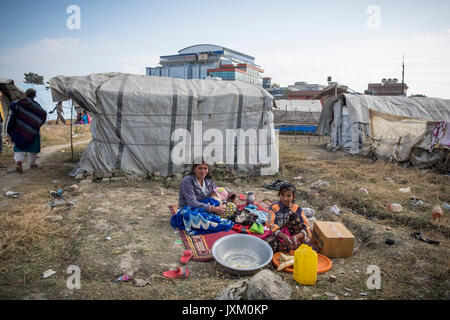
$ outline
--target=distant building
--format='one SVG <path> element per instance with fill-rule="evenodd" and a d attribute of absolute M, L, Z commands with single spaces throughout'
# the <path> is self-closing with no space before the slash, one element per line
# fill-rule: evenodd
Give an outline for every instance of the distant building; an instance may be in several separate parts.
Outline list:
<path fill-rule="evenodd" d="M 402 89 L 402 83 L 398 83 L 398 79 L 394 78 L 395 79 L 382 79 L 382 83 L 369 83 L 368 88 L 364 93 L 368 95 L 379 96 L 406 96 L 408 87 L 404 82 Z"/>
<path fill-rule="evenodd" d="M 168 77 L 188 79 L 204 79 L 208 77 L 216 77 L 225 80 L 240 80 L 262 86 L 263 82 L 261 74 L 265 71 L 260 66 L 254 63 L 255 58 L 249 55 L 224 47 L 211 44 L 198 44 L 180 50 L 178 55 L 160 56 L 160 62 L 161 66 L 155 67 L 146 67 L 146 74 L 153 76 Z"/>
<path fill-rule="evenodd" d="M 265 89 L 269 89 L 271 86 L 271 77 L 264 77 L 263 80 L 263 88 Z"/>
<path fill-rule="evenodd" d="M 276 100 L 283 99 L 287 99 L 289 88 L 287 87 L 272 87 L 267 89 L 266 89 Z"/>
<path fill-rule="evenodd" d="M 315 84 L 309 84 L 306 82 L 295 82 L 295 84 L 293 85 L 289 85 L 288 88 L 290 88 L 288 95 L 288 99 L 291 100 L 310 100 L 316 95 L 326 88 L 326 86 L 325 85 Z"/>

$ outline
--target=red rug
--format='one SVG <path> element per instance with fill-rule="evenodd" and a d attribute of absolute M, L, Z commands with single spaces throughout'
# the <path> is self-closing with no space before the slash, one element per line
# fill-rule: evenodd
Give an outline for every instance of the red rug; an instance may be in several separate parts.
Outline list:
<path fill-rule="evenodd" d="M 196 261 L 209 261 L 214 259 L 211 252 L 211 249 L 215 241 L 226 235 L 235 234 L 240 233 L 233 230 L 214 233 L 209 234 L 205 234 L 192 236 L 188 234 L 183 230 L 179 230 L 180 236 L 186 248 L 192 250 L 193 254 L 191 260 Z M 269 200 L 263 200 L 263 201 L 255 203 L 259 211 L 268 211 L 269 206 L 272 202 Z M 259 234 L 247 233 L 249 234 L 263 239 L 270 234 L 270 230 L 261 235 Z M 178 206 L 176 205 L 170 205 L 169 208 L 172 215 L 176 214 Z"/>

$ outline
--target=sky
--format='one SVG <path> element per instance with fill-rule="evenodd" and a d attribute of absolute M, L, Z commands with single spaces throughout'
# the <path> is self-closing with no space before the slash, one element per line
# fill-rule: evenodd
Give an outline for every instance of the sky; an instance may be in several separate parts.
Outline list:
<path fill-rule="evenodd" d="M 145 68 L 159 65 L 159 56 L 176 54 L 183 48 L 197 44 L 215 44 L 251 55 L 264 70 L 263 76 L 271 77 L 273 82 L 285 86 L 300 81 L 325 85 L 328 76 L 358 92 L 366 91 L 368 83 L 380 82 L 382 78 L 402 78 L 402 57 L 405 56 L 405 83 L 409 86 L 408 95 L 417 94 L 450 99 L 450 1 L 444 0 L 351 1 L 253 0 L 226 1 L 206 0 L 163 1 L 143 0 L 101 0 L 79 1 L 53 0 L 31 1 L 2 1 L 1 12 L 0 27 L 0 77 L 22 82 L 24 73 L 33 72 L 43 75 L 45 81 L 56 75 L 70 76 L 112 71 L 145 74 Z M 79 20 L 75 19 L 71 6 L 79 7 Z"/>

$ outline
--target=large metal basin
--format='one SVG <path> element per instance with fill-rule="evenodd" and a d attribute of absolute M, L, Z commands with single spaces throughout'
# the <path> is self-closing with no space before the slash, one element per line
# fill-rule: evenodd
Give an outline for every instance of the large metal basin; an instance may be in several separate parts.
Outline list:
<path fill-rule="evenodd" d="M 243 234 L 233 234 L 221 238 L 215 242 L 212 248 L 212 254 L 217 263 L 223 267 L 227 271 L 233 274 L 240 275 L 249 275 L 257 272 L 271 262 L 273 256 L 273 252 L 270 246 L 264 241 L 254 236 Z"/>

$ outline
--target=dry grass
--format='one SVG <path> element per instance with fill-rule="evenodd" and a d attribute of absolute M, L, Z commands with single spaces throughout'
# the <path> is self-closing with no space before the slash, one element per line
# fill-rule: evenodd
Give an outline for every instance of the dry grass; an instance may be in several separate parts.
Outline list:
<path fill-rule="evenodd" d="M 5 144 L 1 153 L 0 154 L 0 168 L 4 168 L 13 162 L 13 158 L 14 154 L 13 148 L 11 145 L 7 145 Z"/>
<path fill-rule="evenodd" d="M 41 134 L 41 139 L 42 147 L 49 146 L 65 144 L 70 143 L 70 125 L 60 125 L 50 124 L 46 123 L 40 130 Z M 92 137 L 90 130 L 90 124 L 78 125 L 74 124 L 72 128 L 72 137 L 74 142 L 88 140 L 90 140 Z"/>
<path fill-rule="evenodd" d="M 63 221 L 51 224 L 44 219 L 48 213 L 43 205 L 50 200 L 48 191 L 57 187 L 51 181 L 58 178 L 58 189 L 75 183 L 66 174 L 70 169 L 70 147 L 63 152 L 55 153 L 40 170 L 28 173 L 29 181 L 21 190 L 24 194 L 20 201 L 1 199 L 0 204 L 6 211 L 0 215 L 0 233 L 6 235 L 1 242 L 9 245 L 1 250 L 0 297 L 5 299 L 29 297 L 32 293 L 41 298 L 60 299 L 214 299 L 227 285 L 241 278 L 223 272 L 214 261 L 204 263 L 191 261 L 188 266 L 191 273 L 188 279 L 178 281 L 163 279 L 161 273 L 177 263 L 185 247 L 176 243 L 180 238 L 170 226 L 168 205 L 177 203 L 179 180 L 155 177 L 148 181 L 134 182 L 82 183 L 78 193 L 65 193 L 67 198 L 76 200 L 74 207 L 55 209 L 50 213 L 63 216 Z M 408 169 L 363 158 L 328 152 L 318 145 L 305 141 L 293 144 L 282 141 L 280 152 L 280 174 L 272 177 L 238 177 L 218 169 L 213 174 L 217 184 L 242 192 L 253 189 L 258 199 L 276 199 L 276 192 L 260 188 L 263 184 L 282 179 L 296 182 L 299 190 L 297 201 L 304 207 L 315 208 L 317 220 L 342 221 L 356 237 L 355 250 L 352 258 L 334 259 L 332 271 L 319 275 L 315 287 L 303 287 L 294 281 L 291 274 L 276 271 L 271 264 L 268 268 L 281 276 L 293 289 L 293 299 L 327 299 L 326 292 L 337 294 L 341 299 L 358 299 L 362 291 L 369 292 L 368 299 L 448 299 L 449 279 L 448 217 L 444 216 L 439 225 L 430 220 L 430 207 L 412 207 L 408 205 L 410 194 L 399 193 L 398 188 L 411 186 L 412 193 L 424 201 L 433 204 L 449 202 L 449 177 L 429 172 L 425 174 L 412 168 Z M 133 269 L 135 278 L 150 280 L 151 286 L 135 287 L 130 283 L 112 283 L 128 262 Z M 82 272 L 82 290 L 68 290 L 65 286 L 67 277 L 64 272 L 70 264 L 78 265 Z M 366 268 L 375 263 L 382 271 L 382 290 L 367 290 L 366 285 Z M 441 242 L 440 246 L 434 246 L 409 237 L 413 231 L 421 231 L 426 236 Z M 394 215 L 385 208 L 390 201 L 400 202 L 406 211 Z M 310 185 L 319 179 L 329 181 L 329 186 L 317 191 L 310 189 Z M 42 272 L 50 267 L 59 272 L 51 278 L 42 280 Z M 329 209 L 335 203 L 342 211 L 340 216 L 333 215 Z M 388 246 L 384 242 L 386 238 L 395 239 L 396 245 Z M 344 298 L 344 287 L 352 290 L 350 297 Z M 76 158 L 81 154 L 82 146 L 76 146 Z M 369 195 L 361 194 L 358 188 L 367 188 Z M 337 276 L 336 282 L 329 282 L 330 273 Z M 293 180 L 300 175 L 302 180 Z M 109 235 L 112 241 L 104 240 Z"/>
<path fill-rule="evenodd" d="M 0 260 L 8 259 L 12 255 L 19 255 L 24 253 L 30 246 L 44 237 L 52 235 L 52 227 L 48 220 L 45 219 L 49 213 L 36 206 L 35 201 L 40 200 L 34 192 L 17 200 L 17 204 L 13 206 L 14 210 L 7 211 L 0 215 Z"/>
<path fill-rule="evenodd" d="M 407 226 L 428 230 L 440 230 L 446 237 L 450 236 L 449 215 L 444 215 L 439 224 L 433 221 L 431 211 L 432 206 L 450 202 L 450 185 L 448 176 L 433 172 L 424 173 L 414 168 L 406 168 L 389 163 L 384 163 L 357 156 L 338 157 L 327 161 L 317 160 L 314 156 L 308 157 L 304 154 L 292 152 L 292 147 L 296 148 L 296 146 L 289 145 L 289 155 L 280 161 L 283 172 L 288 176 L 302 175 L 302 184 L 299 188 L 301 196 L 308 200 L 322 210 L 335 204 L 370 219 L 375 218 L 387 221 L 392 224 Z M 308 188 L 311 184 L 319 179 L 329 182 L 329 188 L 317 192 Z M 403 205 L 404 211 L 400 213 L 394 213 L 388 210 L 388 205 L 391 201 Z M 411 196 L 415 196 L 426 203 L 421 206 L 413 206 L 409 204 Z M 287 143 L 281 143 L 281 153 L 288 153 L 288 147 Z M 411 193 L 402 193 L 398 189 L 411 187 Z M 368 190 L 369 194 L 361 193 L 360 188 Z M 300 151 L 300 144 L 294 151 Z M 331 158 L 333 153 L 328 153 Z"/>

